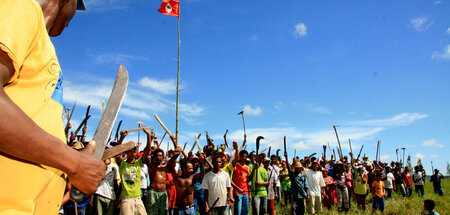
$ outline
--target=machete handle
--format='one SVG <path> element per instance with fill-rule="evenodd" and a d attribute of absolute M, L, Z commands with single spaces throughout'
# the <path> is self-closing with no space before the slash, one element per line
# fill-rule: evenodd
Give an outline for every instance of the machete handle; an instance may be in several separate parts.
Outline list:
<path fill-rule="evenodd" d="M 83 199 L 84 199 L 86 195 L 75 187 L 72 186 L 70 190 L 70 198 L 72 201 L 77 203 L 83 201 Z"/>

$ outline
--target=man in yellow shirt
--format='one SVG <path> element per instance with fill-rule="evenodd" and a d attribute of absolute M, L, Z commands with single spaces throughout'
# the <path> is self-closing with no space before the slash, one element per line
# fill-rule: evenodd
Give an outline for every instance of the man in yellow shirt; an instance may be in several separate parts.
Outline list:
<path fill-rule="evenodd" d="M 105 176 L 105 164 L 91 155 L 95 149 L 95 143 L 91 144 L 84 153 L 78 152 L 67 146 L 64 132 L 62 115 L 63 111 L 62 100 L 62 74 L 53 45 L 50 40 L 49 36 L 58 36 L 64 29 L 75 13 L 77 8 L 84 8 L 84 3 L 80 0 L 0 0 L 0 82 L 2 86 L 0 92 L 0 214 L 57 214 L 61 204 L 67 177 L 73 185 L 83 192 L 89 194 L 95 192 L 101 181 Z"/>

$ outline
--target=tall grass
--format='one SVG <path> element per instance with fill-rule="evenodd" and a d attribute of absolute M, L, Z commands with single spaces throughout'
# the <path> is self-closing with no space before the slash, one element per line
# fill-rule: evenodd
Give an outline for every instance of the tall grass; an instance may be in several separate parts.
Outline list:
<path fill-rule="evenodd" d="M 385 209 L 384 213 L 378 211 L 374 214 L 402 214 L 410 215 L 421 214 L 425 214 L 423 208 L 423 201 L 426 199 L 430 199 L 434 200 L 436 204 L 435 211 L 442 215 L 450 214 L 450 195 L 447 193 L 450 192 L 450 179 L 446 179 L 441 181 L 444 189 L 444 196 L 440 196 L 434 193 L 432 184 L 428 180 L 425 185 L 425 195 L 420 198 L 413 188 L 413 194 L 411 197 L 407 197 L 403 198 L 400 194 L 393 192 L 393 197 L 385 201 Z M 347 214 L 351 215 L 354 214 L 372 214 L 372 199 L 371 194 L 369 194 L 366 201 L 366 211 L 361 211 L 356 208 L 356 202 L 352 201 L 350 210 Z M 280 201 L 276 206 L 276 215 L 286 215 L 290 214 L 290 206 L 286 206 Z M 340 214 L 335 206 L 328 210 L 325 207 L 322 214 Z M 307 214 L 309 214 L 309 207 L 307 207 Z"/>

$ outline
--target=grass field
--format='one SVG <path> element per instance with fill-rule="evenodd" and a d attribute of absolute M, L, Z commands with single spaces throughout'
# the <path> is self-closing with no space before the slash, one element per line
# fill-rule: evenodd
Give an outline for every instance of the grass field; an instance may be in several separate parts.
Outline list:
<path fill-rule="evenodd" d="M 448 193 L 450 190 L 450 179 L 446 179 L 441 181 L 444 189 L 444 196 L 440 196 L 434 193 L 432 183 L 427 182 L 425 185 L 425 195 L 419 198 L 413 187 L 413 193 L 412 197 L 404 198 L 400 195 L 393 193 L 393 198 L 385 201 L 385 209 L 384 213 L 378 212 L 374 214 L 406 214 L 411 215 L 420 214 L 424 214 L 423 207 L 423 201 L 426 199 L 430 199 L 434 200 L 436 204 L 435 211 L 442 215 L 450 214 L 450 196 Z M 356 208 L 356 202 L 352 201 L 350 211 L 346 214 L 372 214 L 372 197 L 368 195 L 366 203 L 366 211 L 361 211 Z M 276 215 L 286 215 L 290 214 L 290 208 L 284 205 L 281 202 L 276 205 Z M 331 208 L 333 209 L 328 210 L 324 208 L 323 214 L 339 214 L 336 207 Z M 309 208 L 306 209 L 309 211 Z"/>

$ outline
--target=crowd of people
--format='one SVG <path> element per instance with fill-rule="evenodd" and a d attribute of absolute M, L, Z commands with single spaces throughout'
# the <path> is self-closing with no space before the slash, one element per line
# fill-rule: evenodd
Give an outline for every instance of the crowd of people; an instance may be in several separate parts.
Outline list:
<path fill-rule="evenodd" d="M 393 191 L 405 196 L 412 196 L 412 184 L 420 197 L 424 195 L 425 172 L 421 166 L 415 167 L 412 176 L 409 169 L 400 163 L 371 162 L 364 156 L 362 160 L 344 157 L 338 158 L 294 157 L 291 163 L 285 151 L 284 157 L 277 154 L 249 152 L 245 150 L 246 137 L 241 147 L 235 141 L 230 148 L 224 136 L 225 144 L 218 147 L 208 138 L 207 144 L 195 154 L 183 150 L 171 135 L 175 150 L 162 150 L 154 134 L 144 129 L 147 136 L 147 143 L 143 151 L 139 151 L 140 143 L 133 149 L 103 162 L 93 156 L 95 141 L 84 142 L 85 126 L 81 138 L 71 135 L 68 142 L 63 129 L 63 94 L 62 85 L 63 77 L 55 49 L 50 38 L 60 35 L 78 10 L 87 10 L 83 0 L 2 0 L 0 6 L 0 100 L 1 105 L 0 114 L 0 161 L 2 169 L 0 176 L 0 214 L 55 214 L 59 208 L 62 214 L 193 214 L 259 214 L 274 214 L 275 204 L 286 204 L 294 214 L 305 214 L 307 201 L 310 213 L 319 213 L 335 205 L 342 211 L 349 211 L 353 198 L 361 210 L 365 210 L 367 195 L 373 195 L 373 210 L 384 210 L 384 198 L 390 198 Z M 435 193 L 444 196 L 441 184 L 442 175 L 436 169 L 431 179 Z M 72 186 L 85 193 L 95 193 L 76 203 L 69 200 Z M 109 142 L 108 147 L 121 144 L 128 133 L 125 129 L 118 140 Z M 424 200 L 425 209 L 433 215 L 434 201 Z"/>
<path fill-rule="evenodd" d="M 386 201 L 396 192 L 406 198 L 412 195 L 413 185 L 418 196 L 424 196 L 425 171 L 421 165 L 414 166 L 414 172 L 400 162 L 384 163 L 380 161 L 371 161 L 364 155 L 361 160 L 351 154 L 329 159 L 324 155 L 319 158 L 312 155 L 301 158 L 295 157 L 290 160 L 286 151 L 282 157 L 278 152 L 272 154 L 263 152 L 257 154 L 253 151 L 249 152 L 245 150 L 246 136 L 241 146 L 234 140 L 231 148 L 228 144 L 226 133 L 224 137 L 224 144 L 216 146 L 213 140 L 207 136 L 207 144 L 203 147 L 197 142 L 199 150 L 195 154 L 191 151 L 186 151 L 176 144 L 175 136 L 171 136 L 175 149 L 164 152 L 154 133 L 142 128 L 147 137 L 147 143 L 144 149 L 139 151 L 141 143 L 131 150 L 105 161 L 107 168 L 105 178 L 94 195 L 86 197 L 84 201 L 76 205 L 78 214 L 158 214 L 178 214 L 182 215 L 205 214 L 253 214 L 258 215 L 275 214 L 275 204 L 281 204 L 291 209 L 293 214 L 319 214 L 334 206 L 341 212 L 348 212 L 353 203 L 360 210 L 366 210 L 366 200 L 368 195 L 372 196 L 372 210 L 384 211 Z M 431 178 L 436 194 L 443 195 L 441 183 L 442 176 L 437 168 Z M 66 191 L 64 206 L 60 209 L 62 214 L 75 214 L 75 205 L 69 198 Z M 121 144 L 129 132 L 122 130 L 117 141 L 111 141 L 108 147 Z M 83 148 L 83 141 L 75 141 L 73 136 L 68 142 L 76 149 Z M 66 190 L 70 190 L 70 182 Z"/>

